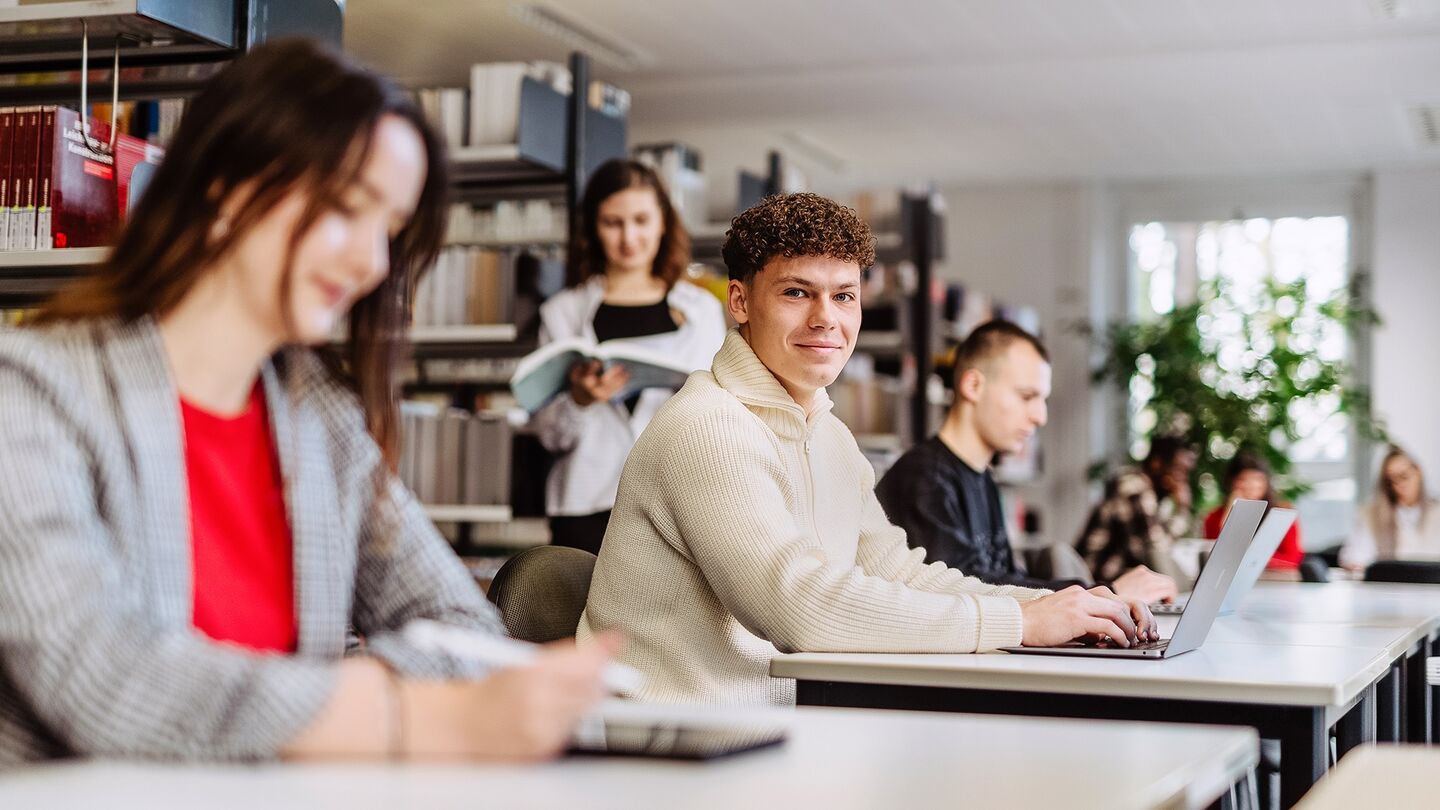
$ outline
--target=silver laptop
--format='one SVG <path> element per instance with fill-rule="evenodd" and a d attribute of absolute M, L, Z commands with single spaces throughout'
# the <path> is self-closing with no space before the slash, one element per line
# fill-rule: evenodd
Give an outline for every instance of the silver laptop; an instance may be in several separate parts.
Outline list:
<path fill-rule="evenodd" d="M 1221 606 L 1218 615 L 1227 615 L 1233 613 L 1256 583 L 1298 515 L 1294 509 L 1272 508 L 1268 512 L 1239 565 L 1228 594 Z M 1180 596 L 1175 602 L 1149 605 L 1154 615 L 1174 615 L 1182 613 L 1191 595 L 1187 593 Z"/>
<path fill-rule="evenodd" d="M 1255 536 L 1268 505 L 1263 500 L 1237 500 L 1232 507 L 1209 560 L 1202 570 L 1189 599 L 1188 606 L 1177 622 L 1173 635 L 1168 639 L 1141 643 L 1125 648 L 1090 642 L 1075 642 L 1053 647 L 1010 647 L 1003 649 L 1009 653 L 1094 656 L 1118 658 L 1169 658 L 1195 649 L 1203 643 L 1238 572 L 1241 561 Z"/>

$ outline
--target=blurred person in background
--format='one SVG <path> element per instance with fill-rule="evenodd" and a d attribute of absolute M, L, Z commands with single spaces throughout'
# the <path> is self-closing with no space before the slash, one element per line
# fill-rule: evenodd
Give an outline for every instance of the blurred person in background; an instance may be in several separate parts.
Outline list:
<path fill-rule="evenodd" d="M 1361 510 L 1352 534 L 1340 551 L 1340 561 L 1343 567 L 1359 573 L 1376 560 L 1440 560 L 1440 502 L 1426 492 L 1422 470 L 1413 458 L 1401 448 L 1392 445 L 1383 459 L 1374 497 Z"/>
<path fill-rule="evenodd" d="M 1236 499 L 1265 500 L 1269 507 L 1292 508 L 1290 504 L 1282 500 L 1273 488 L 1271 469 L 1261 455 L 1251 450 L 1240 450 L 1227 467 L 1224 484 L 1227 495 L 1223 504 L 1210 512 L 1204 520 L 1204 537 L 1210 540 L 1217 540 L 1231 506 Z M 1304 556 L 1297 519 L 1284 537 L 1267 566 L 1273 568 L 1297 568 Z"/>
<path fill-rule="evenodd" d="M 1172 552 L 1175 540 L 1187 536 L 1191 528 L 1193 494 L 1190 478 L 1196 463 L 1196 452 L 1179 436 L 1158 436 L 1153 439 L 1146 458 L 1140 468 L 1124 468 L 1107 482 L 1103 498 L 1093 509 L 1075 545 L 1097 581 L 1113 581 L 1130 569 L 1143 565 L 1188 587 L 1189 579 L 1175 562 Z"/>
<path fill-rule="evenodd" d="M 616 159 L 601 165 L 588 180 L 581 205 L 580 220 L 569 251 L 571 286 L 542 304 L 540 344 L 574 337 L 596 342 L 624 339 L 677 358 L 695 370 L 708 369 L 725 336 L 726 326 L 720 302 L 708 292 L 681 279 L 690 261 L 689 237 L 656 172 L 636 161 Z M 572 367 L 569 391 L 554 398 L 531 417 L 542 445 L 556 457 L 546 483 L 546 507 L 553 543 L 598 553 L 614 503 L 622 468 L 638 436 L 674 391 L 657 387 L 619 397 L 630 378 L 622 363 L 605 368 L 597 360 Z"/>

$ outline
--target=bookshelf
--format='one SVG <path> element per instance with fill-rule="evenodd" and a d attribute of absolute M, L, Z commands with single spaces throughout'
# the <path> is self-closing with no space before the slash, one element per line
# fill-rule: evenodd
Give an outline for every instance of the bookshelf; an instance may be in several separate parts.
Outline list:
<path fill-rule="evenodd" d="M 588 57 L 578 52 L 569 57 L 572 92 L 565 94 L 531 77 L 522 78 L 514 144 L 450 148 L 451 180 L 456 201 L 481 205 L 506 200 L 549 199 L 562 209 L 563 228 L 514 238 L 453 239 L 452 246 L 511 252 L 525 249 L 551 253 L 564 249 L 586 178 L 601 162 L 626 155 L 626 120 L 589 106 L 590 67 Z M 405 388 L 410 395 L 447 397 L 456 407 L 469 408 L 480 394 L 506 389 L 514 359 L 535 349 L 534 334 L 523 334 L 519 323 L 468 326 L 413 326 L 411 333 L 416 372 Z M 544 469 L 527 462 L 539 445 L 533 434 L 523 429 L 512 430 L 511 458 L 516 462 L 510 506 L 426 505 L 427 514 L 442 527 L 463 555 L 482 549 L 518 549 L 549 542 L 549 531 L 543 513 Z M 506 276 L 515 284 L 513 264 Z"/>
<path fill-rule="evenodd" d="M 432 521 L 451 523 L 505 523 L 513 519 L 512 507 L 499 505 L 432 505 L 425 505 L 425 511 Z"/>
<path fill-rule="evenodd" d="M 458 344 L 508 344 L 516 341 L 518 330 L 514 324 L 481 324 L 457 326 L 425 326 L 412 328 L 409 336 L 412 343 L 428 345 L 453 343 Z"/>
<path fill-rule="evenodd" d="M 224 62 L 264 41 L 287 36 L 308 36 L 340 46 L 343 18 L 342 6 L 333 0 L 69 0 L 0 7 L 0 104 L 71 103 L 80 96 L 75 74 L 81 63 L 82 41 L 88 33 L 94 57 L 108 65 L 117 44 L 120 63 L 127 75 L 121 89 L 122 100 L 189 95 Z"/>
<path fill-rule="evenodd" d="M 109 255 L 109 248 L 97 247 L 27 251 L 0 251 L 0 309 L 22 308 L 32 306 L 54 294 L 66 281 L 85 275 Z"/>

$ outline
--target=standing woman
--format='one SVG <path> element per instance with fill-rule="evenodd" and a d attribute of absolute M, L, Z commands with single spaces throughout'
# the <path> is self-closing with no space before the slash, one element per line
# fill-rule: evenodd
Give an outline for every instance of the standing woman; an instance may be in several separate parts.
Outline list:
<path fill-rule="evenodd" d="M 1423 474 L 1417 462 L 1401 448 L 1392 445 L 1383 459 L 1374 497 L 1361 511 L 1351 536 L 1342 547 L 1340 557 L 1341 565 L 1353 571 L 1361 571 L 1377 560 L 1440 560 L 1440 502 L 1426 492 Z"/>
<path fill-rule="evenodd" d="M 1267 510 L 1271 507 L 1291 508 L 1290 504 L 1283 501 L 1274 489 L 1271 470 L 1267 462 L 1257 453 L 1248 449 L 1237 452 L 1226 469 L 1224 485 L 1227 494 L 1225 502 L 1207 515 L 1203 524 L 1205 539 L 1217 540 L 1231 507 L 1236 499 L 1263 500 L 1267 502 Z M 1305 554 L 1301 545 L 1299 522 L 1297 518 L 1282 539 L 1267 566 L 1273 568 L 1298 568 Z"/>
<path fill-rule="evenodd" d="M 689 262 L 689 238 L 655 172 L 636 161 L 612 160 L 599 167 L 588 181 L 581 206 L 580 222 L 569 251 L 571 286 L 542 305 L 540 343 L 577 337 L 599 342 L 616 339 L 634 340 L 679 360 L 694 370 L 708 369 L 725 336 L 725 321 L 719 301 L 699 287 L 679 281 Z M 557 458 L 547 481 L 546 500 L 553 543 L 598 552 L 614 502 L 622 467 L 636 439 L 662 404 L 674 393 L 668 389 L 646 389 L 623 399 L 617 398 L 629 378 L 621 364 L 603 370 L 598 363 L 578 364 L 570 371 L 570 388 L 534 414 L 533 421 L 542 444 Z"/>
<path fill-rule="evenodd" d="M 494 611 L 393 471 L 403 295 L 441 245 L 446 181 L 444 150 L 410 99 L 395 86 L 309 42 L 264 45 L 225 68 L 193 99 L 163 162 L 105 266 L 60 294 L 32 325 L 0 334 L 0 735 L 0 766 L 70 755 L 221 761 L 303 757 L 533 759 L 558 752 L 577 718 L 598 696 L 603 650 L 547 649 L 529 666 L 489 671 L 410 644 L 400 629 L 420 617 L 486 633 L 501 633 Z M 316 355 L 348 314 L 350 378 L 341 378 Z M 343 658 L 348 625 L 366 637 L 366 656 Z"/>

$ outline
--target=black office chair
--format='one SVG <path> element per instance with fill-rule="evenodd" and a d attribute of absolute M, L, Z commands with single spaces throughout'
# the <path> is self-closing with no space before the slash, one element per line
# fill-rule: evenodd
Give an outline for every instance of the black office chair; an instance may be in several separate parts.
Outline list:
<path fill-rule="evenodd" d="M 1440 584 L 1440 562 L 1409 560 L 1383 560 L 1372 563 L 1365 571 L 1365 581 L 1377 582 Z"/>
<path fill-rule="evenodd" d="M 488 596 L 500 611 L 507 631 L 515 638 L 540 644 L 573 636 L 585 606 L 596 556 L 584 550 L 560 546 L 540 546 L 523 551 L 511 558 L 500 568 L 490 586 Z"/>
<path fill-rule="evenodd" d="M 1061 542 L 1044 547 L 1025 549 L 1023 553 L 1028 574 L 1038 579 L 1055 580 L 1077 580 L 1087 583 L 1094 583 L 1090 569 L 1084 560 L 1072 546 Z"/>
<path fill-rule="evenodd" d="M 1303 582 L 1321 583 L 1330 582 L 1330 566 L 1326 558 L 1319 554 L 1305 554 L 1299 565 L 1299 573 Z"/>

